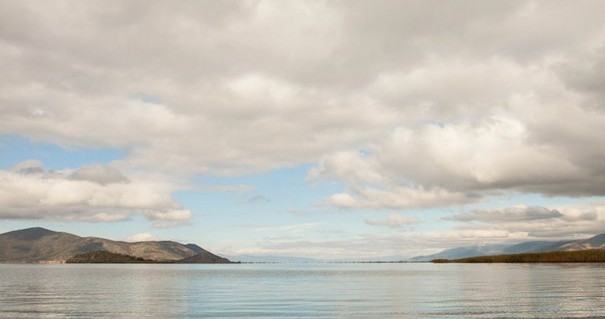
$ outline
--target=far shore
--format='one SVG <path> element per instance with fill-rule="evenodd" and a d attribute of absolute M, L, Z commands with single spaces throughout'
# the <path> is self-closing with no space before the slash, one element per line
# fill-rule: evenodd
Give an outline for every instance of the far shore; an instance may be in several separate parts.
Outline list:
<path fill-rule="evenodd" d="M 605 262 L 605 249 L 590 249 L 592 250 L 572 251 L 540 252 L 536 253 L 510 254 L 486 256 L 481 256 L 457 259 L 435 259 L 430 262 L 437 263 L 601 263 Z"/>

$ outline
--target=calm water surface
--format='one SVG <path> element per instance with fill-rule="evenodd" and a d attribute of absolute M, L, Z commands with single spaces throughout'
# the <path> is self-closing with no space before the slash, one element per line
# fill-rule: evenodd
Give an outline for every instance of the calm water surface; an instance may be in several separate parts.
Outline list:
<path fill-rule="evenodd" d="M 263 264 L 219 265 L 0 265 L 0 318 L 468 318 L 605 318 L 605 265 L 594 264 L 586 265 L 435 264 L 419 263 L 415 264 Z"/>

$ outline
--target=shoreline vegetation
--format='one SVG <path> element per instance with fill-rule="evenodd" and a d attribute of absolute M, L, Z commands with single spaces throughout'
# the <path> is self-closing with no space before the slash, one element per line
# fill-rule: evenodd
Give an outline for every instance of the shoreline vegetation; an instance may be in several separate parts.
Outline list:
<path fill-rule="evenodd" d="M 605 249 L 590 249 L 592 250 L 572 251 L 540 252 L 536 253 L 508 254 L 472 257 L 456 259 L 435 259 L 430 262 L 435 263 L 601 263 L 605 262 Z"/>
<path fill-rule="evenodd" d="M 100 263 L 104 264 L 125 263 L 133 264 L 133 263 L 156 264 L 185 264 L 208 263 L 236 263 L 220 257 L 216 260 L 209 260 L 203 256 L 197 255 L 179 260 L 154 260 L 117 253 L 114 253 L 106 251 L 93 251 L 80 254 L 66 260 L 65 263 L 72 264 L 83 264 Z"/>
<path fill-rule="evenodd" d="M 80 254 L 66 260 L 65 263 L 71 264 L 74 263 L 161 263 L 158 261 L 127 255 L 125 254 L 113 253 L 106 251 L 93 251 Z"/>

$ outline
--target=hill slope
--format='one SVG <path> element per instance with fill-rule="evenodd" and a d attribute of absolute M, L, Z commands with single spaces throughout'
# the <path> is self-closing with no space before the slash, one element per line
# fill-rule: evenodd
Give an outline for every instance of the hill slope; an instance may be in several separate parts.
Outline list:
<path fill-rule="evenodd" d="M 445 250 L 435 254 L 426 256 L 417 256 L 409 260 L 413 261 L 430 261 L 436 259 L 457 259 L 480 256 L 498 255 L 505 254 L 517 254 L 537 252 L 574 251 L 594 249 L 605 249 L 605 234 L 601 234 L 587 239 L 577 240 L 545 241 L 532 241 L 513 244 L 496 244 L 480 246 L 473 246 L 459 247 Z"/>
<path fill-rule="evenodd" d="M 479 256 L 495 254 L 500 254 L 505 249 L 509 247 L 509 246 L 501 244 L 492 244 L 494 245 L 472 246 L 459 247 L 445 250 L 435 254 L 426 256 L 421 256 L 413 257 L 410 261 L 430 261 L 434 259 L 455 259 L 475 256 Z"/>
<path fill-rule="evenodd" d="M 0 234 L 0 262 L 61 262 L 79 254 L 95 251 L 104 251 L 156 261 L 174 261 L 193 256 L 203 252 L 208 254 L 213 255 L 197 245 L 191 244 L 185 245 L 171 241 L 130 242 L 114 241 L 102 238 L 92 237 L 82 237 L 62 232 L 56 232 L 42 228 L 29 228 Z"/>
<path fill-rule="evenodd" d="M 605 234 L 601 234 L 584 240 L 580 240 L 563 243 L 561 245 L 555 246 L 556 250 L 567 251 L 583 250 L 592 249 L 605 249 Z"/>

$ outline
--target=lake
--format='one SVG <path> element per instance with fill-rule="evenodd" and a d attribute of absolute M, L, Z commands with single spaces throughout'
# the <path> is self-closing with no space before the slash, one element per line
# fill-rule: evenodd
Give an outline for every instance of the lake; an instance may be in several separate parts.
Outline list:
<path fill-rule="evenodd" d="M 605 316 L 605 264 L 446 264 L 410 263 L 406 264 L 242 264 L 220 265 L 167 265 L 155 264 L 127 265 L 0 265 L 0 318 L 317 318 L 596 318 Z"/>

